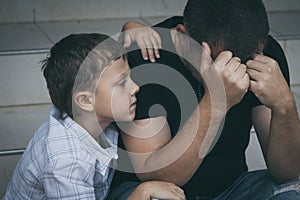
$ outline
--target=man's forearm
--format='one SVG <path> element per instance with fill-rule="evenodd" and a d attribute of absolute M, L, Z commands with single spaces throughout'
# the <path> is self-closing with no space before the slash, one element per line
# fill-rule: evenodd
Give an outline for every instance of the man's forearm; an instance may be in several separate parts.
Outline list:
<path fill-rule="evenodd" d="M 287 103 L 286 107 L 272 110 L 272 115 L 268 148 L 267 155 L 267 163 L 271 174 L 277 182 L 287 182 L 299 178 L 300 172 L 300 129 L 299 118 L 297 113 L 296 106 L 294 100 L 292 100 L 292 103 Z"/>
<path fill-rule="evenodd" d="M 205 95 L 196 109 L 188 121 L 172 140 L 163 148 L 151 154 L 144 163 L 144 170 L 150 172 L 138 174 L 138 177 L 142 180 L 160 180 L 172 182 L 178 185 L 183 185 L 189 180 L 200 165 L 203 159 L 201 155 L 205 155 L 210 147 L 211 144 L 215 137 L 221 123 L 225 115 L 225 111 L 221 114 L 216 112 L 212 112 L 211 101 L 209 95 Z M 159 169 L 161 165 L 166 167 Z M 158 169 L 154 171 L 150 169 Z M 166 165 L 168 162 L 171 164 Z"/>

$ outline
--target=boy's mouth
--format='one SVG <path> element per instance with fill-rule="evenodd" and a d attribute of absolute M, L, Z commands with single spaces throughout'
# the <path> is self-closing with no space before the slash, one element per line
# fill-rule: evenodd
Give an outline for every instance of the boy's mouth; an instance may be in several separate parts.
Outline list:
<path fill-rule="evenodd" d="M 130 109 L 135 109 L 136 107 L 136 105 L 137 99 L 134 99 L 130 104 Z"/>

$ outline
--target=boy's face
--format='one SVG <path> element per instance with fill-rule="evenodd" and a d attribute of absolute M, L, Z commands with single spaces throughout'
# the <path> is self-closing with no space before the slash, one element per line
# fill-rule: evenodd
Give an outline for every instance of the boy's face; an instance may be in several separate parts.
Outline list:
<path fill-rule="evenodd" d="M 95 107 L 96 113 L 98 120 L 111 122 L 112 121 L 129 121 L 133 120 L 135 116 L 136 104 L 136 99 L 135 94 L 139 91 L 139 87 L 133 82 L 130 76 L 130 69 L 127 61 L 120 57 L 119 59 L 114 61 L 102 74 L 97 84 L 95 95 Z"/>

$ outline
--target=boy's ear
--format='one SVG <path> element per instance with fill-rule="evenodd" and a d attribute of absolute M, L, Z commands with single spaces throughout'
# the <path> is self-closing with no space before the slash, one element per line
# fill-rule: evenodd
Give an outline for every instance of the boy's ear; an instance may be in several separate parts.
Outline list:
<path fill-rule="evenodd" d="M 182 24 L 178 24 L 176 27 L 176 31 L 181 32 L 179 33 L 187 34 L 187 32 L 186 27 Z"/>
<path fill-rule="evenodd" d="M 74 101 L 77 106 L 84 111 L 89 112 L 93 112 L 94 110 L 93 96 L 91 92 L 85 91 L 79 91 L 81 92 L 77 92 L 74 96 Z"/>

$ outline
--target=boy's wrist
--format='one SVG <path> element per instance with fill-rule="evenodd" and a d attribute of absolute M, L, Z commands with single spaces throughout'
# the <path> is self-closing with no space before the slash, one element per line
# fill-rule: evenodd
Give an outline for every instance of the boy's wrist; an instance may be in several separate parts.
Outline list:
<path fill-rule="evenodd" d="M 121 30 L 125 31 L 137 28 L 142 28 L 146 26 L 138 22 L 134 21 L 129 21 L 127 22 L 123 25 L 123 29 Z"/>
<path fill-rule="evenodd" d="M 143 182 L 145 183 L 141 183 L 137 188 L 138 191 L 142 198 L 140 199 L 150 199 L 152 195 L 151 191 L 148 189 L 151 188 L 148 183 L 149 182 Z"/>

